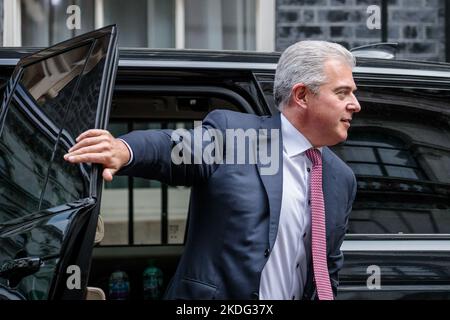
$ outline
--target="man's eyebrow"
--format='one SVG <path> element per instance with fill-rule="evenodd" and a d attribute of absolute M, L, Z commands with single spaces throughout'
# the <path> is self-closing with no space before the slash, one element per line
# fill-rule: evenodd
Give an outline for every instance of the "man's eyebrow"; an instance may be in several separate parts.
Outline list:
<path fill-rule="evenodd" d="M 354 90 L 351 86 L 341 86 L 336 88 L 332 91 L 336 92 L 342 90 L 348 90 L 354 92 L 358 89 L 357 88 L 356 86 Z"/>

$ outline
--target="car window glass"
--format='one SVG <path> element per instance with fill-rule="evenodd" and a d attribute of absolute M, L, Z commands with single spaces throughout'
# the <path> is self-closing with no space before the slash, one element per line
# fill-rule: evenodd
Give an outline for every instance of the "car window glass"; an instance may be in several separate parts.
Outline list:
<path fill-rule="evenodd" d="M 333 148 L 336 153 L 352 168 L 357 178 L 358 190 L 349 221 L 349 233 L 354 234 L 450 234 L 450 138 L 450 132 L 448 111 L 450 107 L 450 92 L 443 90 L 419 90 L 388 88 L 372 88 L 359 86 L 358 98 L 362 106 L 362 111 L 354 117 L 347 141 Z"/>
<path fill-rule="evenodd" d="M 40 208 L 43 209 L 74 201 L 80 198 L 89 196 L 89 183 L 91 168 L 89 164 L 74 165 L 67 162 L 63 159 L 64 155 L 73 144 L 77 136 L 86 130 L 95 127 L 95 123 L 99 99 L 101 80 L 105 63 L 108 42 L 109 38 L 105 37 L 96 41 L 88 59 L 78 86 L 73 96 L 72 101 L 65 115 L 64 124 L 64 129 L 61 134 L 61 137 L 57 145 L 48 175 L 48 181 L 43 198 L 45 202 Z"/>
<path fill-rule="evenodd" d="M 0 150 L 3 166 L 1 170 L 2 178 L 0 185 L 0 218 L 1 222 L 22 216 L 48 206 L 46 200 L 40 199 L 45 184 L 50 162 L 54 153 L 55 146 L 64 122 L 64 116 L 70 101 L 80 73 L 89 49 L 89 44 L 46 59 L 25 67 L 21 78 L 18 82 L 8 108 L 0 136 Z M 70 194 L 73 190 L 68 190 Z"/>
<path fill-rule="evenodd" d="M 274 74 L 272 73 L 256 73 L 255 76 L 264 94 L 267 103 L 271 109 L 276 109 L 274 97 L 273 93 L 274 81 Z"/>

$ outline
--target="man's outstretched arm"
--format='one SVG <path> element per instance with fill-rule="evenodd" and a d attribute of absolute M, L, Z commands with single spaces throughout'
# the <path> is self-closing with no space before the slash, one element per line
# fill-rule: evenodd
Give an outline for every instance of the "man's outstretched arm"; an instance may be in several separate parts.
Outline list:
<path fill-rule="evenodd" d="M 103 178 L 110 182 L 114 174 L 127 175 L 157 180 L 172 185 L 192 185 L 197 181 L 206 179 L 216 170 L 218 162 L 202 161 L 195 161 L 196 154 L 195 149 L 199 150 L 200 160 L 204 160 L 202 156 L 205 149 L 211 142 L 206 138 L 212 128 L 221 131 L 226 127 L 226 118 L 222 111 L 213 111 L 204 119 L 198 135 L 201 139 L 195 139 L 194 130 L 183 130 L 181 137 L 175 130 L 156 130 L 134 131 L 115 139 L 108 131 L 95 129 L 86 131 L 77 138 L 77 142 L 63 158 L 72 163 L 95 163 L 103 165 Z M 181 163 L 178 150 L 183 154 Z M 219 147 L 224 148 L 223 144 Z"/>

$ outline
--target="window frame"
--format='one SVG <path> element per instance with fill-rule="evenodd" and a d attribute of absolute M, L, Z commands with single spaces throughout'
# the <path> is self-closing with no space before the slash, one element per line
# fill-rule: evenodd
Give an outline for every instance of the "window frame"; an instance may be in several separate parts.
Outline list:
<path fill-rule="evenodd" d="M 360 92 L 364 88 L 382 90 L 385 88 L 402 90 L 406 88 L 411 89 L 421 90 L 425 91 L 430 89 L 444 91 L 450 93 L 450 88 L 447 83 L 446 85 L 441 84 L 438 79 L 429 79 L 425 78 L 418 80 L 412 80 L 408 77 L 415 74 L 415 70 L 406 71 L 400 79 L 396 78 L 394 83 L 391 76 L 388 76 L 379 74 L 376 79 L 372 78 L 375 74 L 369 76 L 356 67 L 354 70 L 354 78 Z M 367 241 L 379 241 L 379 246 L 389 251 L 387 243 L 391 240 L 398 241 L 405 241 L 405 243 L 412 240 L 416 240 L 421 245 L 428 241 L 436 240 L 439 245 L 441 240 L 450 240 L 450 233 L 432 234 L 424 233 L 406 234 L 408 233 L 398 234 L 383 234 L 379 233 L 375 234 L 371 233 L 362 234 L 350 234 L 346 233 L 344 240 L 344 244 L 341 250 L 357 251 L 360 245 L 364 246 Z M 405 139 L 399 132 L 395 135 L 401 139 Z M 429 177 L 430 173 L 422 172 Z M 422 171 L 425 171 L 424 168 L 420 167 Z M 344 245 L 347 241 L 348 246 Z M 421 240 L 425 241 L 422 244 Z M 396 250 L 394 247 L 392 250 Z"/>
<path fill-rule="evenodd" d="M 256 23 L 255 27 L 256 33 L 256 51 L 262 51 L 273 52 L 275 49 L 275 31 L 276 25 L 275 21 L 276 9 L 276 0 L 256 0 Z M 21 35 L 22 31 L 21 16 L 21 0 L 4 0 L 4 4 L 3 47 L 22 47 L 22 42 Z M 185 0 L 175 0 L 175 24 L 174 28 L 175 32 L 175 49 L 185 49 Z M 96 30 L 104 26 L 104 8 L 105 4 L 104 0 L 94 0 L 94 25 Z"/>
<path fill-rule="evenodd" d="M 118 84 L 115 89 L 115 93 L 145 92 L 150 95 L 161 96 L 167 95 L 176 96 L 190 95 L 191 96 L 205 96 L 223 99 L 233 103 L 244 112 L 254 114 L 259 111 L 253 107 L 251 102 L 246 99 L 240 94 L 228 88 L 217 85 L 212 85 L 208 86 L 204 85 L 185 86 L 181 85 L 132 85 Z M 128 213 L 123 215 L 127 223 L 127 243 L 109 244 L 100 244 L 100 247 L 105 248 L 124 246 L 140 247 L 145 246 L 184 246 L 184 238 L 182 243 L 169 243 L 169 220 L 168 213 L 169 201 L 168 197 L 169 187 L 167 184 L 161 183 L 161 208 L 160 233 L 161 237 L 160 242 L 156 243 L 138 244 L 135 243 L 135 222 L 136 224 L 134 209 L 134 177 L 127 177 L 127 181 Z M 110 123 L 122 123 L 126 125 L 128 132 L 133 131 L 135 123 L 161 123 L 161 130 L 167 129 L 168 122 L 184 122 L 200 120 L 202 119 L 188 118 L 180 119 L 176 117 L 171 117 L 169 112 L 165 118 L 152 118 L 147 114 L 135 114 L 124 117 L 112 114 L 110 118 Z M 247 82 L 254 85 L 254 78 L 250 77 Z M 186 232 L 188 217 L 188 211 L 186 211 Z M 252 97 L 256 104 L 259 97 Z"/>
<path fill-rule="evenodd" d="M 375 162 L 356 160 L 347 161 L 347 163 L 369 165 L 373 165 L 378 167 L 382 175 L 378 177 L 382 177 L 388 178 L 393 176 L 389 175 L 387 167 L 394 167 L 412 169 L 417 171 L 421 177 L 417 177 L 418 181 L 429 180 L 427 174 L 419 164 L 417 160 L 410 151 L 412 146 L 410 141 L 403 140 L 402 133 L 387 129 L 381 130 L 377 127 L 364 127 L 363 133 L 370 132 L 376 134 L 389 136 L 403 142 L 404 146 L 396 146 L 392 145 L 388 146 L 380 146 L 373 144 L 366 144 L 353 140 L 346 140 L 343 145 L 344 148 L 348 148 L 355 147 L 355 151 L 361 148 L 366 148 L 371 150 L 376 160 Z M 388 162 L 383 159 L 382 152 L 384 150 L 405 152 L 411 157 L 408 159 L 413 161 L 416 165 L 404 164 L 397 164 Z M 395 176 L 393 178 L 410 179 L 415 179 Z M 353 134 L 362 131 L 357 128 Z"/>

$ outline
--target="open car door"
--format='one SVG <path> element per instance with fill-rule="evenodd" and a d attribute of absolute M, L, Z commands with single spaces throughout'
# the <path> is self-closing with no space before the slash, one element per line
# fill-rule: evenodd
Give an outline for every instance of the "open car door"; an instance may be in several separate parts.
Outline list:
<path fill-rule="evenodd" d="M 63 157 L 74 144 L 77 136 L 87 129 L 96 128 L 106 129 L 107 125 L 118 59 L 116 26 L 108 26 L 61 43 L 38 52 L 19 61 L 5 91 L 0 113 L 0 299 L 84 299 L 89 271 L 101 196 L 101 168 L 96 165 L 83 164 L 76 165 L 66 162 Z"/>

